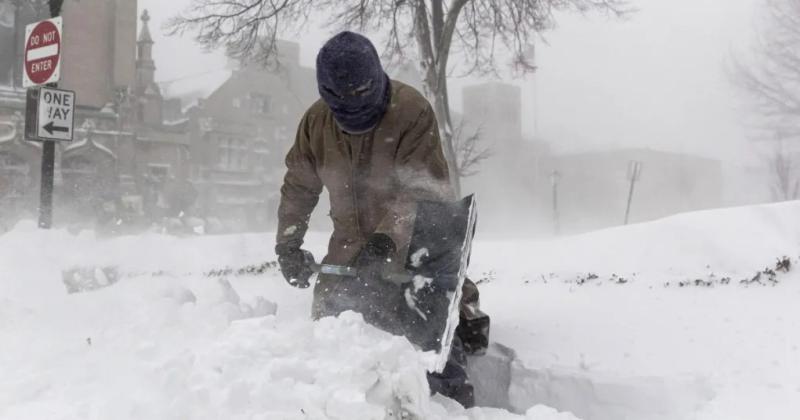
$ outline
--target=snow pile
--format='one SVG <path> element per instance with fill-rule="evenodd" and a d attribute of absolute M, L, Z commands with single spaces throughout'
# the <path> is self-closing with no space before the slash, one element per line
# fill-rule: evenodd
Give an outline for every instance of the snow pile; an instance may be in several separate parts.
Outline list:
<path fill-rule="evenodd" d="M 315 322 L 308 319 L 310 293 L 289 288 L 271 265 L 257 275 L 211 277 L 200 273 L 214 267 L 236 266 L 257 261 L 270 247 L 260 235 L 181 239 L 155 235 L 99 240 L 87 233 L 74 236 L 63 231 L 41 232 L 24 225 L 0 238 L 0 407 L 0 418 L 7 419 L 377 419 L 394 418 L 490 420 L 524 418 L 499 409 L 464 409 L 449 400 L 430 396 L 424 371 L 433 355 L 416 351 L 406 339 L 389 335 L 366 324 L 353 312 Z M 82 262 L 112 264 L 121 278 L 94 285 L 91 291 L 69 294 L 60 272 Z M 535 406 L 523 417 L 534 420 L 575 420 L 574 416 Z"/>
<path fill-rule="evenodd" d="M 489 356 L 473 366 L 484 369 L 494 386 L 503 382 L 509 391 L 495 396 L 500 405 L 521 414 L 486 408 L 464 410 L 446 398 L 428 396 L 424 370 L 431 356 L 414 351 L 406 341 L 373 329 L 353 313 L 315 323 L 308 320 L 312 293 L 287 286 L 274 264 L 272 233 L 181 238 L 152 234 L 103 240 L 87 232 L 75 235 L 62 231 L 40 232 L 31 222 L 0 237 L 0 419 L 383 419 L 406 415 L 426 419 L 562 419 L 605 420 L 632 418 L 639 420 L 795 420 L 800 409 L 800 246 L 800 201 L 774 205 L 718 210 L 681 215 L 655 222 L 546 241 L 482 241 L 479 227 L 469 276 L 481 282 L 482 308 L 492 316 L 492 340 L 510 346 L 518 357 L 510 364 L 494 364 Z M 99 281 L 83 283 L 79 273 L 71 294 L 62 279 L 63 269 L 95 265 L 115 268 Z M 327 246 L 326 234 L 311 234 L 306 243 L 319 260 Z M 776 281 L 740 282 L 773 269 Z M 709 287 L 680 287 L 680 283 L 713 279 Z"/>

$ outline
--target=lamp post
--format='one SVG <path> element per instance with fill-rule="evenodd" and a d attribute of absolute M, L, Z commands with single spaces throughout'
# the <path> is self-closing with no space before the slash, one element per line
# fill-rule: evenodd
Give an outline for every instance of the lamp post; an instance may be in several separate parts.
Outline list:
<path fill-rule="evenodd" d="M 553 170 L 550 176 L 552 187 L 553 222 L 554 232 L 557 236 L 560 232 L 560 226 L 558 204 L 558 187 L 560 182 L 561 176 L 560 172 L 557 170 Z"/>
<path fill-rule="evenodd" d="M 630 212 L 634 190 L 635 183 L 638 181 L 641 175 L 642 163 L 638 161 L 630 161 L 628 168 L 627 177 L 630 182 L 629 192 L 628 197 L 624 221 L 624 225 L 628 225 Z"/>

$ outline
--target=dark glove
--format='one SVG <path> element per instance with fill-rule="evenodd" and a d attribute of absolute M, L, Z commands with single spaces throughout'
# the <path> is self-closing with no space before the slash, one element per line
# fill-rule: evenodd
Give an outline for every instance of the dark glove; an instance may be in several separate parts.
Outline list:
<path fill-rule="evenodd" d="M 355 264 L 359 273 L 359 277 L 364 280 L 377 279 L 381 279 L 386 267 L 390 262 L 397 250 L 394 242 L 388 235 L 380 233 L 373 233 L 369 238 L 357 257 Z"/>
<path fill-rule="evenodd" d="M 314 261 L 313 255 L 308 251 L 295 246 L 284 244 L 278 244 L 275 249 L 282 274 L 288 283 L 294 287 L 303 288 L 308 288 L 310 285 L 309 279 L 314 274 L 309 265 Z"/>

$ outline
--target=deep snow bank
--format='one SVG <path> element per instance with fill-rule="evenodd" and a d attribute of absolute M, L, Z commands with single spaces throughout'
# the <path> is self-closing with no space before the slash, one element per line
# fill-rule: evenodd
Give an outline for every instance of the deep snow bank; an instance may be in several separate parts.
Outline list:
<path fill-rule="evenodd" d="M 273 268 L 257 276 L 205 277 L 198 273 L 274 260 L 272 234 L 177 238 L 152 234 L 101 241 L 90 233 L 40 232 L 30 223 L 0 237 L 0 419 L 209 418 L 381 418 L 399 405 L 426 418 L 513 419 L 506 411 L 480 409 L 465 412 L 444 399 L 427 397 L 422 370 L 426 359 L 401 340 L 372 329 L 353 316 L 316 323 L 308 322 L 311 292 L 289 288 Z M 509 375 L 508 406 L 522 413 L 536 403 L 575 413 L 584 420 L 653 419 L 751 420 L 756 418 L 795 419 L 800 407 L 800 284 L 797 269 L 779 275 L 779 282 L 761 287 L 740 283 L 785 255 L 797 266 L 800 242 L 800 202 L 710 211 L 677 216 L 659 221 L 548 241 L 481 242 L 479 228 L 470 275 L 480 281 L 484 309 L 493 316 L 492 338 L 513 348 L 519 357 Z M 114 265 L 125 278 L 112 286 L 86 293 L 67 294 L 60 272 L 74 265 Z M 526 413 L 530 419 L 573 418 L 539 406 Z M 311 234 L 307 243 L 318 258 L 324 251 L 328 235 Z M 713 277 L 732 281 L 701 288 L 674 285 Z"/>
<path fill-rule="evenodd" d="M 625 226 L 551 240 L 533 241 L 477 241 L 471 270 L 474 278 L 493 278 L 533 282 L 586 279 L 588 274 L 597 274 L 601 280 L 607 280 L 615 275 L 629 281 L 640 281 L 661 286 L 664 280 L 675 283 L 688 279 L 731 276 L 733 284 L 767 266 L 773 266 L 779 257 L 786 256 L 796 259 L 800 253 L 800 200 L 776 204 L 711 210 L 682 214 L 652 222 Z M 498 258 L 514 263 L 498 264 Z"/>
<path fill-rule="evenodd" d="M 572 412 L 586 420 L 645 419 L 795 419 L 800 409 L 800 326 L 800 216 L 800 201 L 780 204 L 706 211 L 676 216 L 654 222 L 545 241 L 477 242 L 472 261 L 472 274 L 480 283 L 484 309 L 493 316 L 492 338 L 515 349 L 525 368 L 511 383 L 514 394 L 510 405 L 521 408 L 537 403 Z M 792 263 L 788 271 L 775 269 L 783 255 Z M 775 271 L 775 281 L 770 281 L 766 271 Z"/>
<path fill-rule="evenodd" d="M 212 277 L 196 274 L 210 269 L 262 261 L 271 247 L 264 235 L 193 238 L 182 239 L 153 235 L 99 241 L 87 233 L 75 237 L 62 231 L 42 232 L 23 225 L 0 239 L 0 418 L 15 419 L 383 419 L 411 415 L 423 419 L 500 419 L 523 418 L 501 410 L 479 408 L 466 411 L 448 400 L 429 397 L 424 371 L 431 355 L 417 352 L 407 341 L 367 326 L 357 314 L 347 313 L 336 319 L 308 320 L 309 293 L 288 288 L 274 269 L 257 276 Z M 84 264 L 113 264 L 124 276 L 119 282 L 91 292 L 68 294 L 61 277 L 61 269 Z M 538 420 L 569 420 L 575 417 L 543 407 L 534 407 L 523 417 Z"/>

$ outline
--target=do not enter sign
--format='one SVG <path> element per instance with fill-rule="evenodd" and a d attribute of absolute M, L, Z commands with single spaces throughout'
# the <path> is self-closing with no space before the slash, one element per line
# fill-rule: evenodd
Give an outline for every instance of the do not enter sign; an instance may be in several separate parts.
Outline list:
<path fill-rule="evenodd" d="M 25 49 L 23 79 L 23 87 L 29 87 L 58 82 L 60 78 L 60 72 L 62 21 L 61 16 L 31 24 L 26 26 Z"/>

